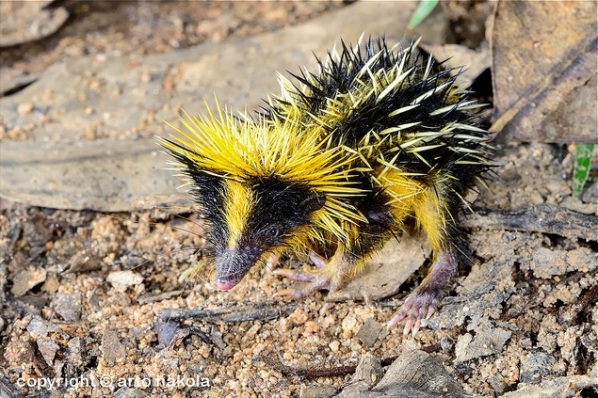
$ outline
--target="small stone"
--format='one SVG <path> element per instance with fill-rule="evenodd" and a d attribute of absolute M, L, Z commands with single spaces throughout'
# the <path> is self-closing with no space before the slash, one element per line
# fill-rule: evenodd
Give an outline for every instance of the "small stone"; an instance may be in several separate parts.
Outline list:
<path fill-rule="evenodd" d="M 589 248 L 579 248 L 567 252 L 566 257 L 566 261 L 570 266 L 570 268 L 578 271 L 585 272 L 589 272 L 593 271 L 598 268 L 598 253 L 594 252 Z"/>
<path fill-rule="evenodd" d="M 289 319 L 296 325 L 303 325 L 308 319 L 309 318 L 307 313 L 303 310 L 299 308 L 298 308 L 290 314 Z"/>
<path fill-rule="evenodd" d="M 550 376 L 553 372 L 553 366 L 556 360 L 548 353 L 540 348 L 536 350 L 531 350 L 528 354 L 526 360 L 521 365 L 521 369 L 520 382 L 536 384 L 540 382 L 548 376 Z"/>
<path fill-rule="evenodd" d="M 377 340 L 385 334 L 385 327 L 379 323 L 373 318 L 368 318 L 363 324 L 357 332 L 356 336 L 365 346 L 369 348 L 373 346 Z"/>
<path fill-rule="evenodd" d="M 299 398 L 327 398 L 335 396 L 337 393 L 337 389 L 332 386 L 320 386 L 322 385 L 314 386 L 306 386 L 302 385 L 299 392 Z"/>
<path fill-rule="evenodd" d="M 36 343 L 38 347 L 39 351 L 42 355 L 46 363 L 50 366 L 52 366 L 57 352 L 60 348 L 60 347 L 53 339 L 45 337 L 40 337 L 42 338 L 37 339 Z"/>
<path fill-rule="evenodd" d="M 336 340 L 331 342 L 328 345 L 330 349 L 334 352 L 338 352 L 340 347 L 340 345 L 339 341 Z"/>
<path fill-rule="evenodd" d="M 459 383 L 434 357 L 420 350 L 414 350 L 405 352 L 401 355 L 390 365 L 381 381 L 371 390 L 375 392 L 382 392 L 386 394 L 385 396 L 408 397 L 446 397 L 463 398 L 468 397 Z"/>
<path fill-rule="evenodd" d="M 112 284 L 115 289 L 121 292 L 125 292 L 128 287 L 137 285 L 143 283 L 143 278 L 140 274 L 130 271 L 117 271 L 109 274 L 107 278 L 107 281 Z"/>
<path fill-rule="evenodd" d="M 155 326 L 154 331 L 158 337 L 158 343 L 163 347 L 169 347 L 174 340 L 179 329 L 178 323 L 172 321 L 168 322 L 158 321 Z"/>
<path fill-rule="evenodd" d="M 585 203 L 594 204 L 598 201 L 598 179 L 593 179 L 587 183 L 585 189 L 583 189 L 581 197 L 581 201 Z"/>
<path fill-rule="evenodd" d="M 39 284 L 45 281 L 47 275 L 46 270 L 40 267 L 29 269 L 20 272 L 14 277 L 13 286 L 11 290 L 12 294 L 16 297 L 21 297 L 34 287 Z"/>
<path fill-rule="evenodd" d="M 546 248 L 539 248 L 534 252 L 532 261 L 530 267 L 536 277 L 548 279 L 556 275 L 563 275 L 570 271 L 566 259 L 567 252 L 560 250 L 553 250 Z"/>
<path fill-rule="evenodd" d="M 443 336 L 441 340 L 440 339 L 440 344 L 443 351 L 448 352 L 450 352 L 452 349 L 454 345 L 454 343 L 453 339 L 447 336 Z"/>
<path fill-rule="evenodd" d="M 512 334 L 510 331 L 494 327 L 489 324 L 482 324 L 477 328 L 475 338 L 471 333 L 467 333 L 459 337 L 455 346 L 456 364 L 460 364 L 467 361 L 478 358 L 500 353 L 502 349 Z"/>
<path fill-rule="evenodd" d="M 46 321 L 39 317 L 33 317 L 27 326 L 27 330 L 30 334 L 31 338 L 35 340 L 42 337 L 46 337 L 51 329 L 50 323 Z"/>
<path fill-rule="evenodd" d="M 121 341 L 121 339 L 116 332 L 112 331 L 108 331 L 103 336 L 100 349 L 102 353 L 104 362 L 106 366 L 113 366 L 119 363 L 123 363 L 126 358 L 126 350 L 125 346 Z"/>
<path fill-rule="evenodd" d="M 24 116 L 29 114 L 33 111 L 34 105 L 33 107 L 33 103 L 29 102 L 25 102 L 27 103 L 22 103 L 18 105 L 18 109 L 17 110 L 19 114 L 19 115 Z"/>
<path fill-rule="evenodd" d="M 80 320 L 81 316 L 81 294 L 78 292 L 67 293 L 61 292 L 63 293 L 58 293 L 51 303 L 51 307 L 67 322 L 75 322 Z"/>
<path fill-rule="evenodd" d="M 34 363 L 36 355 L 35 354 L 35 349 L 32 344 L 34 344 L 29 340 L 23 340 L 13 335 L 4 346 L 2 356 L 4 361 L 10 366 L 16 367 L 21 366 L 24 364 Z"/>
<path fill-rule="evenodd" d="M 56 276 L 56 275 L 53 274 L 49 274 L 45 282 L 42 287 L 42 291 L 48 293 L 52 296 L 57 292 L 60 287 L 60 282 Z"/>
<path fill-rule="evenodd" d="M 318 333 L 320 329 L 319 325 L 316 322 L 312 321 L 307 321 L 305 324 L 305 330 L 311 333 Z M 1 331 L 1 327 L 0 329 Z"/>
<path fill-rule="evenodd" d="M 222 333 L 220 332 L 219 332 L 215 327 L 211 332 L 209 337 L 212 344 L 214 344 L 218 349 L 223 350 L 227 347 L 226 343 L 224 342 Z"/>
<path fill-rule="evenodd" d="M 249 330 L 246 331 L 242 339 L 242 342 L 248 343 L 256 339 L 256 336 L 259 331 L 261 327 L 261 323 L 255 323 L 255 324 L 251 326 Z"/>
<path fill-rule="evenodd" d="M 503 395 L 501 394 L 508 390 L 509 386 L 508 385 L 500 374 L 491 374 L 487 379 L 488 384 L 489 384 L 498 394 Z"/>
<path fill-rule="evenodd" d="M 381 364 L 380 359 L 371 354 L 367 353 L 362 355 L 354 375 L 353 376 L 353 381 L 357 382 L 360 381 L 364 381 L 371 387 L 377 384 L 379 380 L 381 380 L 384 374 Z"/>
<path fill-rule="evenodd" d="M 353 316 L 352 315 L 348 315 L 342 320 L 342 324 L 341 324 L 343 331 L 344 334 L 350 334 L 354 332 L 356 328 L 357 323 L 357 319 Z"/>
<path fill-rule="evenodd" d="M 143 398 L 148 396 L 148 394 L 144 392 L 145 391 L 139 389 L 126 387 L 122 387 L 114 393 L 113 397 L 116 398 Z"/>
<path fill-rule="evenodd" d="M 75 337 L 68 341 L 67 345 L 68 351 L 68 363 L 75 366 L 81 366 L 83 363 L 83 352 L 84 348 L 82 339 L 79 337 Z"/>
<path fill-rule="evenodd" d="M 82 247 L 76 251 L 75 250 L 73 255 L 68 259 L 69 272 L 79 272 L 95 270 L 100 269 L 102 265 L 101 261 L 98 257 L 94 255 L 89 247 Z M 78 246 L 84 246 L 80 243 L 74 243 Z"/>

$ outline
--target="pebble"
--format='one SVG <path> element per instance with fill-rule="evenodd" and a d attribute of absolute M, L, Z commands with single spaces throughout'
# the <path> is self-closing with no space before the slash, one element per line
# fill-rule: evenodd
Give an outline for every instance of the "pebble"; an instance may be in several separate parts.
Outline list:
<path fill-rule="evenodd" d="M 16 297 L 22 296 L 34 287 L 39 284 L 45 281 L 47 274 L 44 268 L 39 267 L 35 268 L 27 269 L 18 273 L 15 277 L 13 282 L 13 286 L 11 289 L 12 294 Z"/>
<path fill-rule="evenodd" d="M 66 293 L 62 292 L 58 293 L 51 303 L 51 307 L 67 322 L 75 322 L 81 320 L 81 294 L 78 292 Z"/>
<path fill-rule="evenodd" d="M 334 352 L 338 352 L 340 347 L 340 345 L 339 341 L 336 340 L 331 342 L 328 345 L 330 349 Z"/>
<path fill-rule="evenodd" d="M 18 111 L 19 115 L 23 116 L 31 114 L 34 108 L 33 103 L 29 102 L 25 102 L 27 103 L 23 103 L 19 104 L 17 111 Z"/>
<path fill-rule="evenodd" d="M 60 347 L 52 338 L 44 337 L 40 337 L 36 342 L 38 349 L 45 361 L 49 366 L 53 366 L 54 359 Z"/>
<path fill-rule="evenodd" d="M 163 347 L 169 347 L 174 340 L 179 329 L 177 322 L 168 322 L 158 321 L 154 327 L 154 331 L 157 335 L 159 345 Z"/>
<path fill-rule="evenodd" d="M 82 339 L 79 337 L 75 337 L 68 341 L 67 345 L 68 351 L 68 363 L 74 366 L 80 366 L 83 364 L 84 356 L 84 347 Z"/>
<path fill-rule="evenodd" d="M 301 325 L 305 323 L 309 318 L 308 314 L 303 310 L 299 308 L 297 308 L 289 317 L 289 318 L 293 323 L 297 325 Z"/>
<path fill-rule="evenodd" d="M 373 318 L 368 318 L 359 329 L 356 336 L 366 347 L 371 348 L 380 337 L 384 335 L 385 328 Z"/>
<path fill-rule="evenodd" d="M 357 320 L 354 316 L 350 315 L 347 315 L 342 321 L 342 326 L 343 332 L 347 334 L 350 333 L 354 332 L 356 329 L 357 324 Z"/>
<path fill-rule="evenodd" d="M 143 277 L 139 274 L 132 271 L 116 271 L 110 273 L 107 278 L 107 281 L 117 290 L 121 292 L 125 292 L 128 287 L 138 285 L 143 282 Z"/>
<path fill-rule="evenodd" d="M 312 321 L 307 321 L 305 324 L 305 330 L 311 333 L 318 333 L 320 329 L 320 327 L 316 322 Z M 1 331 L 1 326 L 0 329 Z"/>
<path fill-rule="evenodd" d="M 360 357 L 359 363 L 353 376 L 353 381 L 357 382 L 360 381 L 364 381 L 371 387 L 375 385 L 379 380 L 381 380 L 384 374 L 382 368 L 380 359 L 371 354 L 367 353 Z"/>
<path fill-rule="evenodd" d="M 554 250 L 547 248 L 539 248 L 534 252 L 531 267 L 535 277 L 548 279 L 557 275 L 563 275 L 570 271 L 566 260 L 567 252 L 562 250 Z"/>
<path fill-rule="evenodd" d="M 104 334 L 102 339 L 100 349 L 106 366 L 113 366 L 117 364 L 125 361 L 126 357 L 126 350 L 125 346 L 121 341 L 121 339 L 117 333 L 113 331 L 109 331 Z"/>
<path fill-rule="evenodd" d="M 553 367 L 555 360 L 552 356 L 542 349 L 538 349 L 536 350 L 531 350 L 528 354 L 526 360 L 521 365 L 520 382 L 529 383 L 539 383 L 553 372 Z"/>
<path fill-rule="evenodd" d="M 149 395 L 146 393 L 142 390 L 134 388 L 124 387 L 116 391 L 113 396 L 115 398 L 141 398 L 146 397 Z"/>
<path fill-rule="evenodd" d="M 489 324 L 480 325 L 475 337 L 471 333 L 467 333 L 459 337 L 455 346 L 456 364 L 460 364 L 474 359 L 500 353 L 502 349 L 512 334 L 510 331 L 494 327 Z"/>
<path fill-rule="evenodd" d="M 420 350 L 412 350 L 405 352 L 401 355 L 390 365 L 381 381 L 371 390 L 377 392 L 383 392 L 387 396 L 432 398 L 433 397 L 444 397 L 463 398 L 470 397 L 463 390 L 459 382 L 432 356 Z"/>
<path fill-rule="evenodd" d="M 332 386 L 319 385 L 313 386 L 308 386 L 302 385 L 299 392 L 299 398 L 327 398 L 335 396 L 337 393 L 337 389 Z"/>

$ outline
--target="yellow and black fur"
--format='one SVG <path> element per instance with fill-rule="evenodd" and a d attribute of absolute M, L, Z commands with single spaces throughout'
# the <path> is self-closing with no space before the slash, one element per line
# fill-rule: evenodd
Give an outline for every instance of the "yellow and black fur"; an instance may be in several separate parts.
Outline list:
<path fill-rule="evenodd" d="M 464 195 L 488 168 L 486 131 L 472 123 L 472 109 L 480 107 L 456 85 L 456 76 L 449 70 L 440 71 L 432 59 L 417 55 L 415 46 L 388 48 L 384 39 L 370 40 L 363 46 L 349 47 L 343 44 L 340 53 L 332 50 L 325 60 L 320 60 L 318 73 L 304 72 L 295 76 L 296 84 L 280 75 L 281 94 L 268 98 L 268 105 L 254 116 L 244 113 L 240 117 L 218 107 L 199 117 L 185 115 L 177 135 L 159 142 L 174 156 L 183 174 L 193 184 L 192 192 L 211 226 L 209 239 L 213 247 L 217 273 L 216 282 L 221 289 L 230 289 L 243 278 L 252 266 L 269 261 L 288 251 L 309 253 L 318 270 L 310 272 L 276 271 L 293 279 L 311 282 L 302 289 L 282 292 L 296 298 L 320 289 L 335 290 L 360 269 L 366 259 L 392 237 L 400 236 L 403 232 L 420 233 L 429 240 L 433 253 L 432 270 L 390 323 L 396 323 L 408 318 L 404 331 L 417 330 L 422 319 L 432 314 L 445 286 L 457 267 L 457 241 L 461 235 L 457 222 L 457 213 L 465 202 Z"/>

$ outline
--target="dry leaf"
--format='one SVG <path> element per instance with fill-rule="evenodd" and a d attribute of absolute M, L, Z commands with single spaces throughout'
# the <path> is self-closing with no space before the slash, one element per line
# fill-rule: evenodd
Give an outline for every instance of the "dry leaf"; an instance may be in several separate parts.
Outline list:
<path fill-rule="evenodd" d="M 529 141 L 568 143 L 573 142 L 595 142 L 597 135 L 596 102 L 596 56 L 597 37 L 596 26 L 597 2 L 522 2 L 500 1 L 496 7 L 491 35 L 491 47 L 493 59 L 494 123 L 490 130 L 500 135 L 496 138 L 500 142 Z"/>
<path fill-rule="evenodd" d="M 55 0 L 38 1 L 4 1 L 0 2 L 0 48 L 12 46 L 40 39 L 56 32 L 67 20 L 69 16 L 68 12 L 63 8 L 58 8 L 52 9 L 47 7 Z"/>
<path fill-rule="evenodd" d="M 430 44 L 423 44 L 419 46 L 433 56 L 439 62 L 443 62 L 443 65 L 448 68 L 456 68 L 463 67 L 463 70 L 458 79 L 463 88 L 469 88 L 473 83 L 483 72 L 491 67 L 491 61 L 490 50 L 487 45 L 477 50 L 473 50 L 461 45 L 451 44 L 440 45 Z"/>

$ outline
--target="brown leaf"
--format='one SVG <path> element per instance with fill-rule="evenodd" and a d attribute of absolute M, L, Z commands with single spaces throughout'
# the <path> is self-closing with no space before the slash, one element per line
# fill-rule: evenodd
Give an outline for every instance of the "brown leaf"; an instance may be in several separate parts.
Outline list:
<path fill-rule="evenodd" d="M 364 270 L 351 280 L 341 290 L 327 295 L 326 301 L 362 300 L 379 300 L 394 295 L 399 292 L 401 285 L 424 264 L 429 251 L 421 245 L 426 241 L 406 235 L 399 240 L 392 239 L 364 265 Z"/>
<path fill-rule="evenodd" d="M 38 40 L 54 33 L 67 21 L 69 14 L 64 8 L 47 8 L 55 0 L 44 0 L 40 1 L 8 1 L 0 3 L 0 48 L 12 46 Z"/>
<path fill-rule="evenodd" d="M 531 141 L 566 143 L 573 142 L 594 142 L 597 136 L 596 105 L 596 48 L 597 44 L 596 21 L 596 2 L 520 2 L 502 1 L 497 4 L 491 36 L 491 47 L 493 56 L 494 122 L 491 131 L 500 134 L 498 142 Z"/>
<path fill-rule="evenodd" d="M 442 45 L 432 44 L 421 44 L 420 47 L 430 54 L 439 62 L 443 62 L 443 65 L 448 68 L 456 68 L 463 67 L 463 71 L 459 75 L 458 81 L 460 81 L 463 88 L 469 88 L 478 77 L 487 69 L 491 68 L 491 61 L 490 50 L 486 44 L 476 51 L 464 46 L 455 44 L 446 44 Z M 454 70 L 454 75 L 459 70 Z"/>

